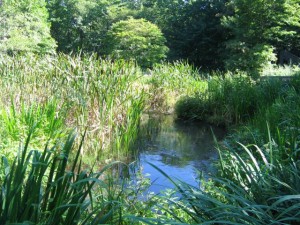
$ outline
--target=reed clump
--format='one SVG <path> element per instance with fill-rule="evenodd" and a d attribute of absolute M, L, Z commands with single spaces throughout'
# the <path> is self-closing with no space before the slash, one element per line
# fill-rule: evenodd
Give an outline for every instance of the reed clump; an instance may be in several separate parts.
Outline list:
<path fill-rule="evenodd" d="M 250 77 L 244 74 L 238 74 L 226 73 L 225 75 L 213 74 L 207 81 L 207 88 L 204 92 L 198 93 L 192 96 L 183 96 L 176 104 L 175 109 L 179 118 L 188 119 L 194 119 L 207 121 L 214 124 L 227 126 L 233 124 L 243 123 L 248 121 L 262 108 L 271 105 L 280 95 L 284 95 L 286 86 L 279 79 L 270 79 L 254 80 Z"/>
<path fill-rule="evenodd" d="M 81 140 L 78 149 L 74 152 L 75 156 L 70 163 L 71 152 L 75 147 L 75 136 L 73 133 L 69 134 L 62 146 L 55 145 L 51 147 L 47 144 L 42 151 L 36 150 L 30 150 L 29 146 L 35 126 L 32 126 L 27 137 L 24 147 L 20 148 L 18 154 L 11 163 L 3 155 L 1 161 L 1 172 L 5 172 L 0 181 L 0 224 L 47 224 L 51 225 L 68 224 L 121 224 L 121 218 L 116 216 L 117 212 L 121 212 L 120 205 L 114 203 L 115 199 L 111 198 L 112 194 L 108 184 L 103 178 L 106 170 L 113 166 L 112 164 L 95 173 L 91 171 L 87 171 L 83 169 L 80 154 L 81 149 L 83 145 L 83 137 Z M 104 193 L 101 199 L 95 197 L 95 189 L 99 192 Z"/>
<path fill-rule="evenodd" d="M 68 56 L 63 54 L 56 56 L 21 56 L 11 57 L 0 63 L 0 77 L 1 99 L 0 103 L 2 109 L 0 119 L 6 122 L 8 128 L 10 123 L 16 123 L 12 132 L 19 133 L 23 130 L 22 123 L 27 120 L 40 120 L 44 125 L 54 120 L 60 121 L 60 128 L 65 129 L 76 127 L 79 133 L 87 128 L 86 146 L 82 150 L 82 154 L 92 154 L 94 158 L 100 158 L 105 153 L 107 158 L 119 157 L 128 155 L 129 148 L 136 134 L 140 116 L 144 108 L 145 94 L 142 86 L 137 86 L 137 81 L 141 75 L 141 70 L 133 62 L 113 61 L 98 59 L 94 56 Z M 46 118 L 42 119 L 38 118 L 38 111 L 45 111 Z M 50 135 L 44 130 L 40 136 L 45 136 L 45 141 Z M 7 129 L 3 128 L 0 132 L 5 135 Z M 32 111 L 31 114 L 25 111 Z M 118 146 L 122 145 L 122 149 Z"/>
<path fill-rule="evenodd" d="M 192 66 L 185 62 L 178 61 L 173 63 L 165 63 L 157 65 L 151 70 L 147 71 L 147 76 L 144 77 L 144 83 L 148 88 L 148 92 L 149 98 L 147 105 L 147 110 L 156 112 L 171 113 L 174 111 L 174 107 L 179 98 L 186 95 L 191 96 L 195 95 L 197 93 L 202 93 L 206 90 L 207 86 L 207 82 L 202 79 L 202 76 L 198 70 Z"/>

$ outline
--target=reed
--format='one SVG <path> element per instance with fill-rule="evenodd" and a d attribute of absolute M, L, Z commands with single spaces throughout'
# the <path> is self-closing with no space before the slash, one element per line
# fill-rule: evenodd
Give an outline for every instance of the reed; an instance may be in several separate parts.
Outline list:
<path fill-rule="evenodd" d="M 116 217 L 111 213 L 120 210 L 118 205 L 112 204 L 114 200 L 109 198 L 110 194 L 107 183 L 103 180 L 99 179 L 103 174 L 111 165 L 104 168 L 99 172 L 86 171 L 82 169 L 82 163 L 80 157 L 80 152 L 83 142 L 83 137 L 71 163 L 69 157 L 74 146 L 75 140 L 75 135 L 71 133 L 62 147 L 55 145 L 50 148 L 47 144 L 43 151 L 30 150 L 29 146 L 33 132 L 34 127 L 32 127 L 26 140 L 24 147 L 20 148 L 17 156 L 11 165 L 5 157 L 2 157 L 2 164 L 1 168 L 4 172 L 4 178 L 1 183 L 0 196 L 0 224 L 47 224 L 51 225 L 64 224 L 102 224 L 106 223 L 121 224 L 120 217 Z M 93 196 L 95 189 L 105 192 L 108 197 L 99 199 Z"/>
<path fill-rule="evenodd" d="M 179 100 L 175 106 L 178 117 L 185 119 L 198 119 L 203 120 L 220 125 L 225 125 L 238 124 L 248 122 L 258 111 L 271 105 L 278 97 L 283 96 L 289 87 L 284 84 L 278 79 L 264 79 L 255 81 L 244 74 L 237 74 L 227 73 L 222 76 L 219 75 L 210 77 L 207 81 L 207 89 L 202 93 L 198 93 L 193 96 L 186 96 Z"/>
<path fill-rule="evenodd" d="M 173 63 L 166 63 L 155 66 L 144 79 L 145 79 L 144 83 L 147 85 L 148 89 L 149 100 L 147 104 L 150 111 L 167 112 L 173 112 L 175 104 L 180 97 L 187 95 L 192 96 L 196 93 L 203 93 L 206 89 L 208 83 L 202 80 L 202 76 L 198 70 L 192 66 L 185 62 L 178 61 Z"/>
<path fill-rule="evenodd" d="M 41 57 L 32 55 L 12 57 L 0 62 L 0 79 L 1 99 L 0 103 L 3 109 L 2 118 L 8 124 L 18 120 L 23 121 L 27 114 L 32 111 L 31 116 L 38 115 L 40 110 L 45 111 L 51 104 L 55 104 L 55 110 L 45 114 L 54 113 L 64 128 L 75 128 L 81 133 L 87 128 L 86 145 L 81 153 L 91 155 L 98 159 L 102 157 L 109 158 L 126 157 L 129 153 L 129 147 L 134 139 L 140 115 L 144 108 L 145 96 L 143 86 L 139 84 L 138 80 L 142 73 L 140 69 L 132 62 L 102 60 L 93 55 L 89 56 L 83 55 L 73 56 L 61 55 Z M 18 134 L 24 129 L 17 124 L 13 127 Z M 52 118 L 41 120 L 41 123 L 51 123 Z M 9 116 L 5 116 L 5 112 L 10 112 Z M 117 148 L 115 143 L 122 143 Z"/>

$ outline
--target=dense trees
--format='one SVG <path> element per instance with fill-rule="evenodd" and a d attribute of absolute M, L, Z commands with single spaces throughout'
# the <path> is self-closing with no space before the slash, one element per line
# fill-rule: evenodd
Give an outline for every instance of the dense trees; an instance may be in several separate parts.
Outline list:
<path fill-rule="evenodd" d="M 89 1 L 77 0 L 49 0 L 47 5 L 50 15 L 50 21 L 52 25 L 51 30 L 52 35 L 58 43 L 58 51 L 69 53 L 69 52 L 86 51 L 98 51 L 103 46 L 101 46 L 103 38 L 109 27 L 107 19 L 108 15 L 107 9 L 108 3 L 107 1 L 87 0 Z"/>
<path fill-rule="evenodd" d="M 242 0 L 233 0 L 228 3 L 228 7 L 232 9 L 233 15 L 223 17 L 223 24 L 229 28 L 233 34 L 233 38 L 226 42 L 228 56 L 226 63 L 228 69 L 257 70 L 258 71 L 271 61 L 276 61 L 276 57 L 275 53 L 285 49 L 293 49 L 300 38 L 298 31 L 300 26 L 299 5 L 300 1 L 298 0 Z"/>
<path fill-rule="evenodd" d="M 7 53 L 11 54 L 23 52 L 44 53 L 54 53 L 56 45 L 54 40 L 50 35 L 50 25 L 47 21 L 48 17 L 48 13 L 46 9 L 44 0 L 24 0 L 20 1 L 14 0 L 3 0 L 1 5 L 0 16 L 0 52 L 5 54 Z"/>
<path fill-rule="evenodd" d="M 158 26 L 166 39 L 166 44 L 170 50 L 168 56 L 169 60 L 184 59 L 201 68 L 216 69 L 244 70 L 259 73 L 264 66 L 271 62 L 276 62 L 276 55 L 282 50 L 288 49 L 298 55 L 300 44 L 300 27 L 299 0 L 187 0 L 60 0 L 47 0 L 47 13 L 44 0 L 23 0 L 19 1 L 13 0 L 7 0 L 2 3 L 0 14 L 1 23 L 0 32 L 0 45 L 1 51 L 15 51 L 50 52 L 54 50 L 55 44 L 49 33 L 49 28 L 51 23 L 51 35 L 57 43 L 57 51 L 68 52 L 96 52 L 100 56 L 106 56 L 110 43 L 106 40 L 125 41 L 112 36 L 112 27 L 120 21 L 124 21 L 131 17 L 135 19 L 144 19 Z M 140 26 L 147 30 L 147 26 Z"/>

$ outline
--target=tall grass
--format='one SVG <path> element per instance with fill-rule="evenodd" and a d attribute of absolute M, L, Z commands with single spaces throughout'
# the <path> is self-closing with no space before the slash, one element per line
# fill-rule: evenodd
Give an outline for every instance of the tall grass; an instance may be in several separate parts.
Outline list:
<path fill-rule="evenodd" d="M 272 65 L 269 67 L 267 67 L 262 71 L 261 76 L 265 77 L 276 76 L 284 77 L 285 76 L 294 76 L 297 74 L 299 74 L 300 70 L 299 66 L 286 65 L 282 66 Z"/>
<path fill-rule="evenodd" d="M 99 159 L 105 155 L 106 159 L 111 159 L 130 156 L 131 146 L 136 136 L 140 117 L 143 111 L 152 110 L 163 112 L 172 112 L 175 103 L 180 96 L 197 92 L 203 92 L 206 88 L 206 83 L 200 79 L 199 71 L 186 63 L 178 62 L 172 64 L 166 63 L 155 67 L 149 72 L 150 76 L 144 75 L 140 68 L 132 62 L 102 60 L 93 55 L 89 56 L 85 55 L 71 56 L 61 54 L 53 57 L 48 56 L 43 58 L 34 55 L 10 57 L 0 62 L 0 87 L 1 93 L 0 104 L 3 109 L 2 118 L 6 119 L 5 112 L 11 111 L 11 106 L 14 106 L 14 115 L 8 117 L 12 122 L 16 116 L 23 122 L 22 108 L 46 108 L 54 102 L 56 118 L 60 118 L 64 127 L 76 127 L 80 133 L 87 128 L 86 146 L 81 152 L 93 159 Z M 19 126 L 15 126 L 16 130 L 23 129 Z"/>
<path fill-rule="evenodd" d="M 95 188 L 109 195 L 110 191 L 106 182 L 99 179 L 108 167 L 97 173 L 93 173 L 82 169 L 82 163 L 80 159 L 80 149 L 82 148 L 83 138 L 81 141 L 78 149 L 75 153 L 75 157 L 70 164 L 69 157 L 74 146 L 75 140 L 75 135 L 70 134 L 63 146 L 55 145 L 50 148 L 47 144 L 43 151 L 30 150 L 29 145 L 33 132 L 34 126 L 29 133 L 24 146 L 19 149 L 18 155 L 11 165 L 3 155 L 2 160 L 1 168 L 4 172 L 4 178 L 0 183 L 1 187 L 0 192 L 0 224 L 47 224 L 51 225 L 68 224 L 99 224 L 110 223 L 117 224 L 122 223 L 120 219 L 111 213 L 120 210 L 119 205 L 113 204 L 113 199 L 105 198 L 96 198 L 93 196 Z"/>
<path fill-rule="evenodd" d="M 38 113 L 39 108 L 43 110 L 49 107 L 52 101 L 56 108 L 53 112 L 56 116 L 62 122 L 64 127 L 76 127 L 80 133 L 87 128 L 86 145 L 81 153 L 91 155 L 95 158 L 101 158 L 104 154 L 106 158 L 114 158 L 127 156 L 134 137 L 137 130 L 139 118 L 144 108 L 145 96 L 142 85 L 139 85 L 138 80 L 141 75 L 140 69 L 133 62 L 116 61 L 112 62 L 107 60 L 97 59 L 96 56 L 74 56 L 60 55 L 53 57 L 42 57 L 32 55 L 27 57 L 17 56 L 12 58 L 8 58 L 0 63 L 0 82 L 2 115 L 3 120 L 10 120 L 6 124 L 13 123 L 14 120 L 24 121 L 26 116 L 23 109 L 33 110 L 32 116 Z M 13 126 L 17 133 L 22 131 L 22 127 L 18 126 Z M 43 123 L 52 123 L 50 117 L 48 121 L 42 119 Z M 12 114 L 5 113 L 10 111 Z"/>
<path fill-rule="evenodd" d="M 207 80 L 207 90 L 203 93 L 197 94 L 194 96 L 186 96 L 176 103 L 176 112 L 179 117 L 187 119 L 192 118 L 203 120 L 217 124 L 227 125 L 246 122 L 250 120 L 259 109 L 264 108 L 270 105 L 281 95 L 285 95 L 285 87 L 280 80 L 264 79 L 266 80 L 253 80 L 248 76 L 241 74 L 234 74 L 228 73 L 223 76 L 213 76 Z"/>
<path fill-rule="evenodd" d="M 207 84 L 205 81 L 201 80 L 201 74 L 197 69 L 185 62 L 175 62 L 173 63 L 166 63 L 158 65 L 148 72 L 148 76 L 144 76 L 144 81 L 148 88 L 149 99 L 148 106 L 148 110 L 153 111 L 168 113 L 173 112 L 175 104 L 180 97 L 186 95 L 193 95 L 199 92 L 203 92 L 206 90 Z"/>

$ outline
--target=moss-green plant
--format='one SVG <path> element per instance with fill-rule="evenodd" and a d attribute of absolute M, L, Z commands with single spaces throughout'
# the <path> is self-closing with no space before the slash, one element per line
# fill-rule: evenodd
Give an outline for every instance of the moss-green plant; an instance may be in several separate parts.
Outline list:
<path fill-rule="evenodd" d="M 170 112 L 174 111 L 175 104 L 181 97 L 186 96 L 194 96 L 198 93 L 205 93 L 207 86 L 207 82 L 201 79 L 202 77 L 200 73 L 197 69 L 190 65 L 186 62 L 182 62 L 178 61 L 173 63 L 165 63 L 158 65 L 156 65 L 153 69 L 148 71 L 148 75 L 144 78 L 148 88 L 149 100 L 149 104 L 150 110 L 166 112 Z"/>

